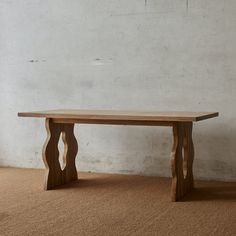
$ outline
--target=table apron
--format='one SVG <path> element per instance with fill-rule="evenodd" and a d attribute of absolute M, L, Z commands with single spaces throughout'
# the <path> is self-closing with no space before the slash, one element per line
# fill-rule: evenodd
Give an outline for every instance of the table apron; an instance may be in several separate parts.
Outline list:
<path fill-rule="evenodd" d="M 88 124 L 94 124 L 113 125 L 126 125 L 143 126 L 172 126 L 177 122 L 163 121 L 154 121 L 136 120 L 114 120 L 108 119 L 104 120 L 94 119 L 78 119 L 52 118 L 52 121 L 55 123 L 65 123 L 63 124 L 69 123 Z"/>

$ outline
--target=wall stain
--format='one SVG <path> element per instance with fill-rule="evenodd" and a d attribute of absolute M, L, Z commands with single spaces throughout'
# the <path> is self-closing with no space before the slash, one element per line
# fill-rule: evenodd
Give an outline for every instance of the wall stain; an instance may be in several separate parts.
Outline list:
<path fill-rule="evenodd" d="M 33 60 L 29 60 L 27 61 L 31 63 L 35 63 L 40 62 L 39 60 L 35 60 L 31 59 Z M 45 60 L 41 60 L 41 61 L 41 62 L 45 62 L 47 61 Z"/>
<path fill-rule="evenodd" d="M 90 89 L 93 88 L 94 84 L 94 82 L 90 80 L 83 80 L 81 81 L 80 82 L 80 86 L 84 88 Z"/>
<path fill-rule="evenodd" d="M 189 7 L 189 0 L 186 0 L 186 13 L 188 13 Z"/>
<path fill-rule="evenodd" d="M 156 11 L 151 12 L 153 11 L 149 12 L 144 12 L 128 13 L 114 14 L 110 15 L 116 17 L 131 16 L 146 15 L 155 15 L 153 16 L 157 15 L 159 15 L 168 14 L 172 12 L 170 11 L 162 11 L 156 12 L 158 11 L 154 12 Z"/>

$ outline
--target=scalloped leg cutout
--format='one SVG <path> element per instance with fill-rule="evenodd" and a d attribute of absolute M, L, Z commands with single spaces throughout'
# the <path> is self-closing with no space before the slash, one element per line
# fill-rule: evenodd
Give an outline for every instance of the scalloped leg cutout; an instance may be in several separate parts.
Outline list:
<path fill-rule="evenodd" d="M 46 172 L 44 185 L 44 189 L 47 190 L 51 189 L 57 186 L 62 185 L 74 181 L 78 179 L 77 174 L 75 163 L 75 159 L 78 151 L 78 147 L 76 139 L 73 132 L 74 128 L 74 124 L 65 124 L 53 123 L 51 119 L 46 119 L 47 138 L 43 148 L 43 160 L 45 164 L 46 168 Z M 62 139 L 64 144 L 63 165 L 63 171 L 61 168 L 59 160 L 59 156 L 58 143 L 62 133 Z"/>

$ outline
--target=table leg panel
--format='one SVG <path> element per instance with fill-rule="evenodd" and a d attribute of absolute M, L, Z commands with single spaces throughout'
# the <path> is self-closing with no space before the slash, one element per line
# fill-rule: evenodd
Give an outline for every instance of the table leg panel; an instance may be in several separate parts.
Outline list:
<path fill-rule="evenodd" d="M 52 119 L 46 119 L 47 138 L 43 148 L 43 160 L 46 167 L 46 171 L 44 185 L 44 190 L 48 190 L 60 185 L 71 182 L 72 181 L 77 180 L 77 172 L 75 162 L 76 155 L 78 150 L 77 142 L 73 132 L 74 124 L 61 124 L 53 123 Z M 64 144 L 63 163 L 63 168 L 62 170 L 59 161 L 59 155 L 58 144 L 61 133 Z"/>
<path fill-rule="evenodd" d="M 192 138 L 192 122 L 178 122 L 173 125 L 173 143 L 171 155 L 171 164 L 172 176 L 171 199 L 173 201 L 178 201 L 182 199 L 186 194 L 192 190 L 194 181 L 192 168 L 193 166 L 194 150 Z"/>

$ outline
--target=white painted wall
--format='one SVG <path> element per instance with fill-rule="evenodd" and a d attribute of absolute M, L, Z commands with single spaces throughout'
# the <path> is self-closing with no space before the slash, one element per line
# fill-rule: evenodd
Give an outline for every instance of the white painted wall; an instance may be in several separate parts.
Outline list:
<path fill-rule="evenodd" d="M 33 167 L 42 168 L 41 149 L 46 136 L 43 119 L 17 118 L 17 111 L 26 111 L 57 108 L 120 109 L 165 110 L 220 111 L 220 118 L 194 124 L 194 138 L 196 151 L 194 169 L 196 178 L 230 180 L 236 180 L 236 64 L 236 0 L 148 0 L 145 6 L 145 0 L 30 0 L 0 0 L 0 122 L 1 126 L 0 145 L 0 165 L 7 166 Z M 170 176 L 169 158 L 172 140 L 170 128 L 160 127 L 141 127 L 76 125 L 76 133 L 79 143 L 79 154 L 77 160 L 77 166 L 79 170 L 128 173 L 151 175 Z"/>

